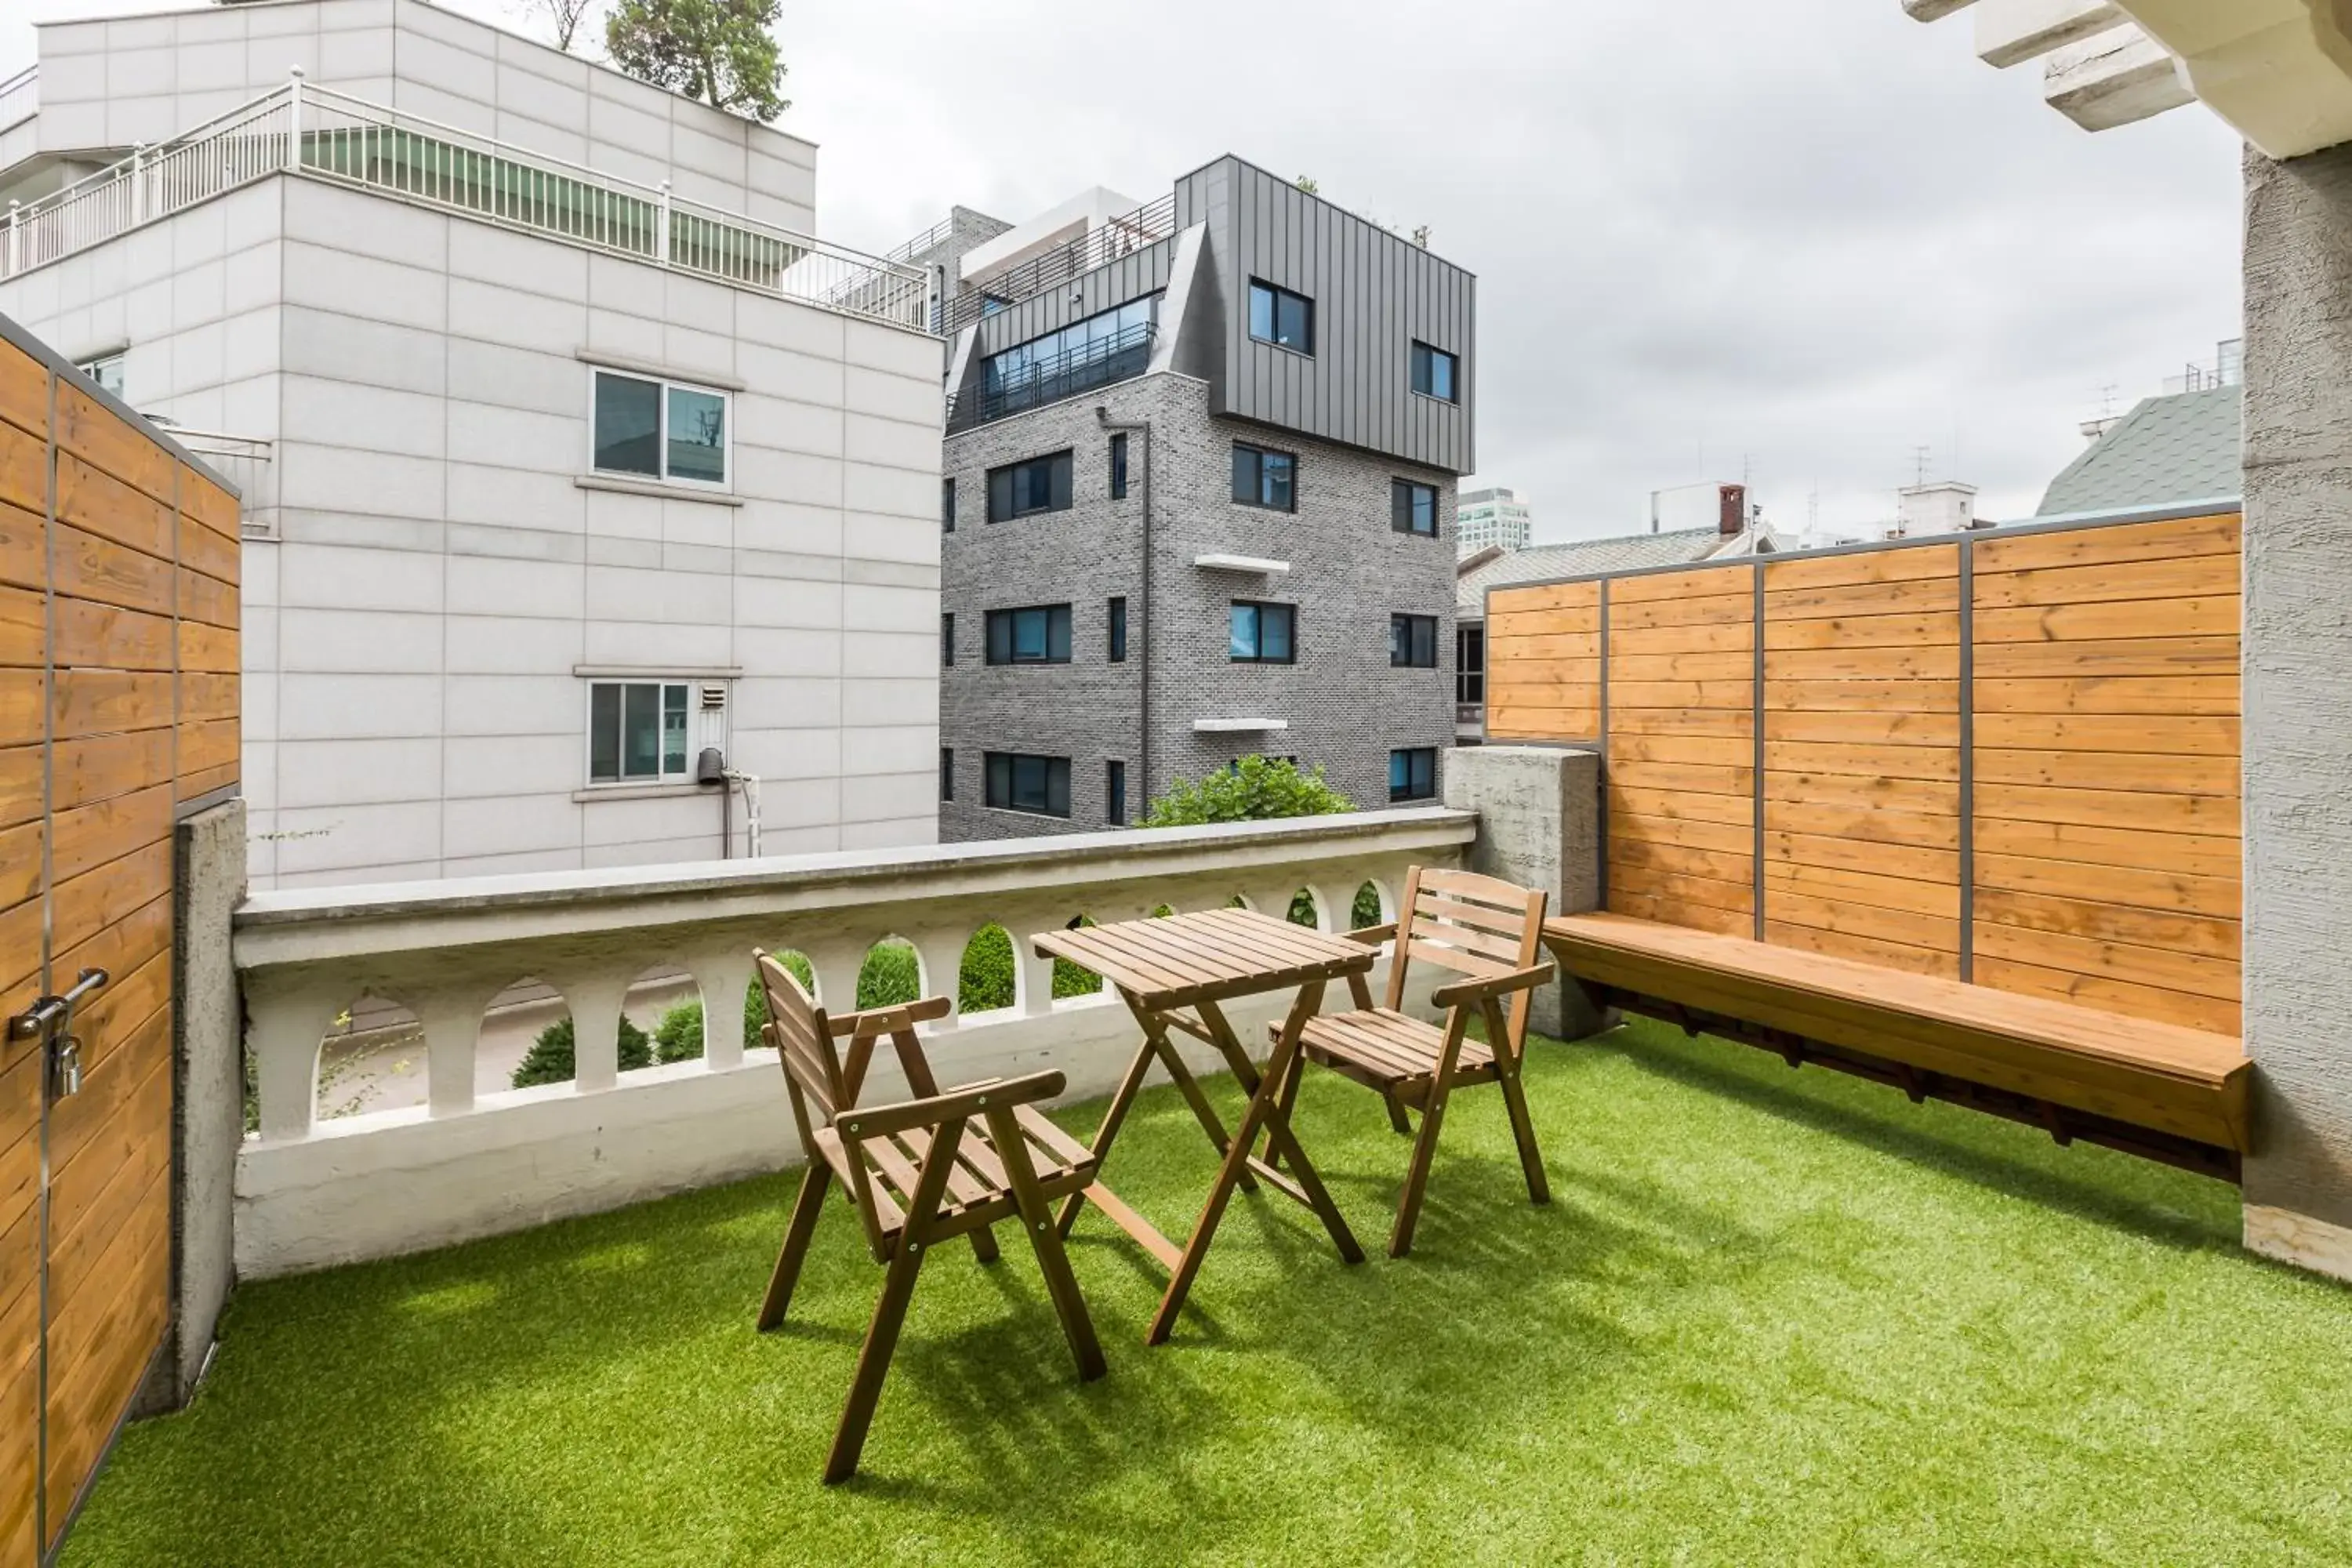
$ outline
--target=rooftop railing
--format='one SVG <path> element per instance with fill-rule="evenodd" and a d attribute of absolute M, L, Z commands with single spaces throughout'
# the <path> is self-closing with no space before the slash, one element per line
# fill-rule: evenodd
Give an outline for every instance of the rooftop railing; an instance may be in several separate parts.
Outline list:
<path fill-rule="evenodd" d="M 998 385 L 986 385 L 969 395 L 950 395 L 947 402 L 946 430 L 952 435 L 994 420 L 1143 374 L 1149 366 L 1156 332 L 1155 324 L 1146 321 L 1028 365 L 1018 378 Z"/>
<path fill-rule="evenodd" d="M 971 290 L 942 301 L 940 332 L 950 335 L 992 310 L 1046 291 L 1175 235 L 1175 208 L 1173 193 L 1126 215 L 1112 218 L 1077 238 L 974 284 Z"/>
<path fill-rule="evenodd" d="M 644 186 L 305 83 L 297 76 L 286 86 L 168 142 L 136 150 L 131 156 L 38 202 L 11 210 L 0 244 L 0 277 L 9 277 L 54 261 L 249 183 L 280 173 L 323 179 L 843 312 L 923 331 L 928 321 L 927 279 L 922 272 L 673 195 L 667 185 Z"/>
<path fill-rule="evenodd" d="M 1086 916 L 1106 922 L 1244 900 L 1278 914 L 1305 889 L 1322 929 L 1345 929 L 1363 884 L 1376 888 L 1387 920 L 1411 864 L 1458 865 L 1477 830 L 1473 813 L 1430 807 L 1192 828 L 1136 830 L 763 860 L 258 893 L 236 912 L 234 944 L 257 1092 L 258 1131 L 238 1156 L 237 1268 L 247 1278 L 403 1252 L 776 1168 L 800 1158 L 773 1051 L 744 1049 L 743 1026 L 754 945 L 804 953 L 824 1005 L 854 1007 L 868 952 L 891 938 L 910 945 L 922 994 L 957 996 L 969 945 L 992 924 L 1011 934 L 1012 1005 L 951 1015 L 926 1027 L 934 1068 L 951 1082 L 1055 1068 L 1073 1099 L 1108 1093 L 1129 1058 L 1134 1025 L 1112 994 L 1057 997 L 1054 962 L 1036 958 L 1026 937 Z M 425 1104 L 322 1117 L 321 1047 L 342 1018 L 381 1016 L 394 1004 L 418 1020 Z M 509 1089 L 483 1039 L 494 999 L 527 979 L 557 992 L 574 1026 L 572 1080 Z M 686 973 L 702 1000 L 701 1057 L 622 1070 L 618 1031 L 633 981 L 652 972 Z M 1235 1025 L 1254 1032 L 1286 999 L 1231 1004 Z M 873 1067 L 877 1099 L 902 1091 L 885 1053 Z"/>
<path fill-rule="evenodd" d="M 38 108 L 38 68 L 37 64 L 26 68 L 0 83 L 0 131 L 9 130 L 33 116 Z"/>

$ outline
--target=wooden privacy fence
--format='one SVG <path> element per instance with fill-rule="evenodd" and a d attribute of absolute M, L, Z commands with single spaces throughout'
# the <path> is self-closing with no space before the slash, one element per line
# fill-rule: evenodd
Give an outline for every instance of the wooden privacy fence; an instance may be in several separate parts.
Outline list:
<path fill-rule="evenodd" d="M 1595 743 L 1605 761 L 1605 903 L 1613 911 L 2235 1035 L 2240 1032 L 2240 518 L 2219 515 L 2045 525 L 1490 590 L 1488 739 Z"/>

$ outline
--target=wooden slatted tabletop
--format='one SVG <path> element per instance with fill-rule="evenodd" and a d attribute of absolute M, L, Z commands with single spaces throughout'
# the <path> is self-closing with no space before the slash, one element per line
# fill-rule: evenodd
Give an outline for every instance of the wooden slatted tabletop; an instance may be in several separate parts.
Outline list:
<path fill-rule="evenodd" d="M 1069 960 L 1108 979 L 1141 1027 L 1143 1039 L 1106 1113 L 1089 1151 L 1098 1173 L 1094 1183 L 1066 1201 L 1057 1222 L 1065 1236 L 1089 1201 L 1172 1272 L 1147 1339 L 1153 1345 L 1166 1342 L 1205 1256 L 1233 1189 L 1272 1189 L 1315 1212 L 1347 1263 L 1361 1262 L 1363 1254 L 1297 1140 L 1289 1116 L 1305 1022 L 1318 1010 L 1326 984 L 1343 978 L 1366 1006 L 1365 976 L 1380 958 L 1380 949 L 1237 908 L 1043 932 L 1031 939 L 1038 955 Z M 1163 1067 L 1223 1158 L 1218 1174 L 1186 1244 L 1181 1250 L 1108 1187 L 1101 1175 L 1126 1115 L 1154 1061 Z M 1172 1027 L 1216 1047 L 1251 1100 L 1232 1138 L 1167 1036 Z M 1296 988 L 1297 995 L 1261 1073 L 1218 1005 L 1226 1000 Z M 1261 1131 L 1266 1136 L 1265 1159 L 1251 1150 Z"/>

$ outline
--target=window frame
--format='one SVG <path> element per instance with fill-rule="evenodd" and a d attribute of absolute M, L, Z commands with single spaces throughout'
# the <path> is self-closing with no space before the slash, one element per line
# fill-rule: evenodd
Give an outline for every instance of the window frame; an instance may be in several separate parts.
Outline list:
<path fill-rule="evenodd" d="M 1315 357 L 1317 332 L 1315 299 L 1255 276 L 1249 279 L 1245 308 L 1247 314 L 1245 328 L 1250 341 L 1309 358 Z M 1280 334 L 1283 300 L 1294 301 L 1302 308 L 1305 346 L 1283 342 L 1278 335 L 1261 335 L 1257 330 L 1257 299 L 1262 290 L 1268 298 L 1270 331 Z"/>
<path fill-rule="evenodd" d="M 1070 758 L 1032 753 L 983 752 L 983 805 L 988 809 L 1067 819 L 1071 816 L 1070 797 Z M 1045 805 L 1038 806 L 1014 805 L 1017 790 L 1015 775 L 1020 763 L 1043 763 L 1045 774 L 1042 792 Z M 1060 810 L 1055 810 L 1054 772 L 1057 765 L 1060 771 Z M 998 789 L 1000 771 L 1003 780 L 1003 790 Z"/>
<path fill-rule="evenodd" d="M 1436 799 L 1437 771 L 1436 749 L 1433 747 L 1392 748 L 1390 753 L 1389 802 L 1393 804 Z M 1414 776 L 1422 759 L 1426 759 L 1426 786 L 1418 788 Z M 1396 781 L 1400 758 L 1404 761 L 1406 779 L 1401 787 Z"/>
<path fill-rule="evenodd" d="M 693 782 L 696 763 L 695 723 L 699 682 L 690 678 L 656 676 L 643 678 L 593 678 L 583 681 L 583 788 L 593 791 L 639 789 Z M 656 771 L 649 774 L 627 773 L 627 690 L 633 687 L 655 691 Z M 614 717 L 619 728 L 615 740 L 615 773 L 607 779 L 596 776 L 596 693 L 603 688 L 621 691 Z M 678 768 L 671 771 L 661 745 L 664 721 L 671 691 L 679 692 L 686 740 Z"/>
<path fill-rule="evenodd" d="M 952 477 L 945 477 L 942 480 L 942 534 L 952 534 L 956 531 L 958 499 L 958 481 Z"/>
<path fill-rule="evenodd" d="M 1288 666 L 1297 665 L 1298 647 L 1297 605 L 1292 603 L 1247 599 L 1230 600 L 1227 645 L 1228 661 L 1234 664 Z M 1269 658 L 1264 653 L 1265 615 L 1266 610 L 1280 611 L 1286 626 L 1286 652 L 1279 658 Z M 1234 613 L 1245 608 L 1255 612 L 1253 626 L 1253 646 L 1255 651 L 1248 655 L 1234 654 Z"/>
<path fill-rule="evenodd" d="M 955 752 L 952 747 L 941 746 L 940 750 L 939 798 L 942 804 L 953 804 L 955 797 Z"/>
<path fill-rule="evenodd" d="M 1233 444 L 1232 459 L 1235 466 L 1245 453 L 1255 459 L 1257 500 L 1245 499 L 1239 492 L 1238 482 L 1233 487 L 1232 504 L 1296 515 L 1298 498 L 1298 459 L 1294 453 L 1236 439 Z M 1265 462 L 1268 458 L 1278 458 L 1288 466 L 1287 500 L 1279 502 L 1264 500 L 1267 489 Z"/>
<path fill-rule="evenodd" d="M 987 470 L 985 483 L 987 495 L 986 521 L 990 525 L 1074 509 L 1074 448 L 1065 448 L 996 466 Z M 1008 488 L 1006 510 L 999 512 L 997 478 L 1001 475 L 1011 476 L 1040 465 L 1046 466 L 1047 504 L 1024 508 L 1013 504 L 1012 492 Z M 1059 469 L 1058 490 L 1056 485 L 1056 466 Z M 1055 505 L 1056 493 L 1063 499 Z M 1009 486 L 1019 481 L 1008 480 Z"/>
<path fill-rule="evenodd" d="M 1390 619 L 1390 666 L 1393 668 L 1438 668 L 1441 662 L 1438 652 L 1439 616 L 1409 613 L 1391 613 Z M 1416 658 L 1423 645 L 1423 632 L 1425 632 L 1426 658 Z M 1403 658 L 1399 658 L 1401 631 L 1403 635 L 1402 648 Z"/>
<path fill-rule="evenodd" d="M 1106 641 L 1107 663 L 1121 664 L 1127 661 L 1128 637 L 1128 601 L 1125 595 L 1111 595 L 1106 603 Z"/>
<path fill-rule="evenodd" d="M 1441 497 L 1439 486 L 1397 476 L 1391 479 L 1391 531 L 1416 537 L 1436 539 L 1440 532 L 1438 515 Z M 1413 525 L 1421 497 L 1427 496 L 1429 525 L 1426 530 Z"/>
<path fill-rule="evenodd" d="M 1127 804 L 1125 759 L 1107 759 L 1105 775 L 1105 818 L 1107 825 L 1116 828 L 1130 826 Z"/>
<path fill-rule="evenodd" d="M 1111 434 L 1108 444 L 1108 468 L 1109 499 L 1118 500 L 1127 499 L 1129 492 L 1129 440 L 1125 431 Z"/>
<path fill-rule="evenodd" d="M 1412 395 L 1458 406 L 1461 401 L 1461 362 L 1458 354 L 1421 340 L 1410 340 L 1408 376 L 1408 384 Z M 1433 390 L 1435 383 L 1434 367 L 1437 359 L 1443 359 L 1447 364 L 1448 391 L 1442 394 Z M 1430 388 L 1421 386 L 1424 364 L 1430 368 Z"/>
<path fill-rule="evenodd" d="M 1485 704 L 1485 626 L 1481 625 L 1457 626 L 1456 702 Z"/>
<path fill-rule="evenodd" d="M 940 614 L 941 668 L 952 668 L 956 665 L 955 612 L 947 611 Z"/>
<path fill-rule="evenodd" d="M 589 474 L 625 482 L 662 486 L 710 494 L 732 493 L 737 470 L 735 457 L 736 426 L 733 391 L 669 375 L 635 371 L 592 362 L 588 363 L 587 468 Z M 605 377 L 655 386 L 657 392 L 655 445 L 658 472 L 648 474 L 638 470 L 605 468 L 598 463 L 597 418 L 600 385 Z M 722 477 L 718 481 L 669 473 L 670 395 L 675 390 L 718 398 L 721 404 L 723 437 L 719 447 Z"/>
<path fill-rule="evenodd" d="M 1073 662 L 1073 605 L 1067 603 L 994 608 L 984 612 L 984 662 L 991 667 L 1066 665 Z M 1019 617 L 1033 615 L 1045 617 L 1044 637 L 1046 654 L 1039 658 L 1020 656 Z M 997 657 L 998 626 L 1004 626 L 1005 658 Z M 1057 620 L 1061 653 L 1055 657 Z"/>
<path fill-rule="evenodd" d="M 117 349 L 111 352 L 75 363 L 74 369 L 93 385 L 117 398 L 127 401 L 127 349 Z M 116 385 L 109 386 L 102 373 L 109 366 L 113 367 Z"/>

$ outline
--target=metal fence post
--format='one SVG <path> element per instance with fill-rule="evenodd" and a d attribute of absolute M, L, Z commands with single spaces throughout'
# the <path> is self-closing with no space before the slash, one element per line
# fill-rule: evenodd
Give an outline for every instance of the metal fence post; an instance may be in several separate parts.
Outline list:
<path fill-rule="evenodd" d="M 142 223 L 148 215 L 148 205 L 146 186 L 145 142 L 134 146 L 131 161 L 131 222 L 134 226 Z"/>
<path fill-rule="evenodd" d="M 289 134 L 286 167 L 289 173 L 299 172 L 301 164 L 301 125 L 304 70 L 300 66 L 291 67 L 289 94 Z"/>
<path fill-rule="evenodd" d="M 666 180 L 659 184 L 659 199 L 655 256 L 657 262 L 665 266 L 669 263 L 671 242 L 671 183 Z"/>
<path fill-rule="evenodd" d="M 7 233 L 5 252 L 7 272 L 12 275 L 22 269 L 21 245 L 21 202 L 12 198 L 9 203 Z"/>

